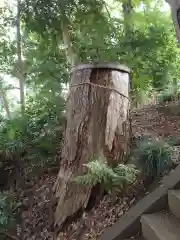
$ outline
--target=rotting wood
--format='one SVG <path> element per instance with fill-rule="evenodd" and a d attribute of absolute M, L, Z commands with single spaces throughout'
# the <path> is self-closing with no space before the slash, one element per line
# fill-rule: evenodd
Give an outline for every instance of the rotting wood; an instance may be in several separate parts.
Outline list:
<path fill-rule="evenodd" d="M 72 216 L 77 212 L 86 208 L 88 204 L 92 189 L 91 186 L 80 186 L 73 182 L 74 176 L 83 175 L 86 171 L 84 164 L 90 161 L 93 156 L 97 158 L 101 156 L 106 159 L 109 164 L 115 165 L 119 162 L 123 162 L 125 157 L 129 151 L 130 128 L 129 113 L 129 106 L 130 104 L 128 99 L 129 85 L 129 73 L 124 71 L 123 72 L 116 66 L 112 69 L 104 67 L 96 68 L 93 65 L 91 69 L 89 65 L 84 68 L 74 68 L 74 72 L 72 74 L 71 86 L 77 86 L 70 88 L 70 92 L 67 104 L 67 127 L 65 133 L 65 139 L 61 157 L 62 159 L 59 174 L 53 189 L 57 198 L 59 199 L 55 214 L 55 226 L 59 227 L 64 223 L 67 218 Z M 99 87 L 91 87 L 93 86 L 101 86 Z M 116 90 L 112 92 L 112 88 Z M 108 91 L 109 87 L 111 91 Z"/>
<path fill-rule="evenodd" d="M 172 18 L 175 28 L 178 41 L 180 41 L 180 0 L 166 0 L 166 2 L 170 5 Z"/>

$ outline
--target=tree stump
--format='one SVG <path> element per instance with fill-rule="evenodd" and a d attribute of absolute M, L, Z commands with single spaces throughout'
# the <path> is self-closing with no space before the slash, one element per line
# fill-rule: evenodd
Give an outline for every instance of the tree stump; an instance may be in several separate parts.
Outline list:
<path fill-rule="evenodd" d="M 130 102 L 128 97 L 129 87 L 129 69 L 124 66 L 112 64 L 98 64 L 96 65 L 80 65 L 72 69 L 72 77 L 70 87 L 70 91 L 67 104 L 67 125 L 65 133 L 65 139 L 61 157 L 61 165 L 57 180 L 54 186 L 54 190 L 58 199 L 58 203 L 55 214 L 55 225 L 59 227 L 63 224 L 68 217 L 72 216 L 77 212 L 86 208 L 91 194 L 92 187 L 79 185 L 72 181 L 77 176 L 82 175 L 87 171 L 83 164 L 88 163 L 93 157 L 97 158 L 102 155 L 110 165 L 116 165 L 120 162 L 122 163 L 129 152 L 130 127 L 129 114 Z"/>
<path fill-rule="evenodd" d="M 180 41 L 180 0 L 166 0 L 166 2 L 170 5 L 172 18 L 175 28 L 176 32 L 177 40 Z"/>

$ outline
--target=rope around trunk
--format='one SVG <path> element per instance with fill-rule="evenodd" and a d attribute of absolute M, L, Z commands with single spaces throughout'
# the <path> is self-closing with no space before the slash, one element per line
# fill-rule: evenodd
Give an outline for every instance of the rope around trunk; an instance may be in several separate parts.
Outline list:
<path fill-rule="evenodd" d="M 82 83 L 70 85 L 70 88 L 75 87 L 82 86 L 83 85 L 87 85 L 85 84 L 90 85 L 94 87 L 97 87 L 105 89 L 112 91 L 114 91 L 118 94 L 122 96 L 127 99 L 128 99 L 129 103 L 130 101 L 130 99 L 128 97 L 121 93 L 117 90 L 113 88 L 104 86 L 102 85 L 96 84 L 89 82 L 84 82 Z"/>

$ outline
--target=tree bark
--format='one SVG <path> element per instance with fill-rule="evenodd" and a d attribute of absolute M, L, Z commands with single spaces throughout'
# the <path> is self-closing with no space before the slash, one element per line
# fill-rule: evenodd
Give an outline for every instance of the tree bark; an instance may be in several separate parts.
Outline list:
<path fill-rule="evenodd" d="M 17 54 L 18 60 L 17 69 L 17 73 L 19 80 L 20 93 L 20 97 L 21 111 L 22 115 L 24 115 L 25 107 L 25 84 L 23 68 L 22 54 L 21 41 L 20 23 L 20 0 L 17 0 Z"/>
<path fill-rule="evenodd" d="M 129 153 L 130 125 L 129 116 L 129 111 L 130 103 L 128 98 L 129 86 L 129 70 L 118 65 L 103 64 L 105 65 L 80 65 L 73 69 L 69 96 L 67 106 L 67 127 L 65 133 L 65 141 L 61 157 L 62 157 L 60 169 L 56 182 L 54 186 L 54 190 L 58 199 L 58 205 L 55 214 L 55 225 L 60 227 L 68 217 L 73 216 L 78 210 L 82 210 L 86 208 L 91 194 L 92 187 L 88 186 L 82 186 L 78 185 L 72 181 L 76 176 L 82 175 L 87 171 L 83 164 L 87 163 L 92 160 L 92 157 L 97 158 L 101 156 L 111 165 L 117 165 L 117 163 L 124 161 L 124 157 Z"/>
<path fill-rule="evenodd" d="M 6 93 L 3 89 L 0 89 L 0 96 L 1 96 L 5 111 L 6 111 L 7 118 L 10 119 L 11 119 L 11 114 L 10 113 L 9 106 Z"/>
<path fill-rule="evenodd" d="M 131 21 L 133 8 L 132 1 L 133 0 L 125 0 L 127 1 L 123 1 L 122 8 L 123 8 L 124 24 L 124 29 L 125 37 L 128 37 L 126 38 L 130 37 L 130 36 L 132 33 L 133 22 Z"/>
<path fill-rule="evenodd" d="M 180 41 L 180 0 L 166 0 L 166 2 L 170 5 L 172 18 L 175 28 L 178 41 Z"/>

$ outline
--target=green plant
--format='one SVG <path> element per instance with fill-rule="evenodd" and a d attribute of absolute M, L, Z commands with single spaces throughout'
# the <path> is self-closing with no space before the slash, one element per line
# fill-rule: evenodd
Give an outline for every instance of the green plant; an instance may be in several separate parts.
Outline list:
<path fill-rule="evenodd" d="M 114 189 L 118 191 L 119 190 L 123 188 L 125 186 L 132 183 L 136 178 L 138 173 L 138 171 L 134 168 L 130 166 L 121 164 L 114 168 L 109 167 L 106 162 L 101 159 L 97 159 L 97 160 L 92 161 L 85 165 L 87 168 L 87 172 L 85 175 L 81 176 L 77 176 L 74 180 L 76 183 L 86 185 L 94 186 L 98 184 L 100 184 L 104 189 L 109 191 Z"/>
<path fill-rule="evenodd" d="M 171 86 L 171 85 L 169 86 L 165 89 L 159 92 L 159 94 L 157 96 L 157 100 L 159 104 L 166 103 L 164 102 L 169 102 L 179 99 L 180 95 L 180 91 L 179 90 L 176 86 Z"/>
<path fill-rule="evenodd" d="M 0 229 L 5 230 L 9 229 L 14 226 L 15 222 L 15 214 L 14 210 L 16 205 L 16 199 L 15 194 L 11 193 L 13 192 L 5 191 L 7 192 L 1 192 L 0 195 Z"/>
<path fill-rule="evenodd" d="M 38 166 L 43 166 L 48 165 L 54 162 L 54 157 L 61 141 L 64 121 L 64 117 L 61 111 L 59 109 L 59 115 L 52 111 L 52 108 L 48 109 L 39 110 L 39 106 L 34 104 L 33 107 L 27 109 L 26 113 L 23 117 L 19 116 L 15 117 L 10 120 L 4 119 L 0 122 L 0 157 L 1 155 L 0 164 L 1 167 L 6 167 L 11 162 L 16 165 L 17 161 L 21 158 L 23 158 L 23 163 L 35 169 Z"/>
<path fill-rule="evenodd" d="M 166 142 L 159 140 L 151 140 L 153 139 L 145 141 L 141 141 L 138 143 L 138 147 L 135 151 L 138 158 L 139 164 L 142 170 L 142 172 L 145 176 L 150 177 L 155 177 L 161 174 L 169 167 L 173 164 L 173 162 L 171 156 L 171 148 Z"/>
<path fill-rule="evenodd" d="M 164 91 L 158 94 L 157 99 L 158 103 L 161 104 L 166 102 L 170 102 L 174 100 L 175 98 L 174 93 L 172 92 L 168 92 L 167 90 L 165 91 Z"/>
<path fill-rule="evenodd" d="M 167 139 L 167 143 L 171 146 L 179 146 L 180 144 L 180 138 L 177 134 L 177 136 L 169 136 Z"/>

